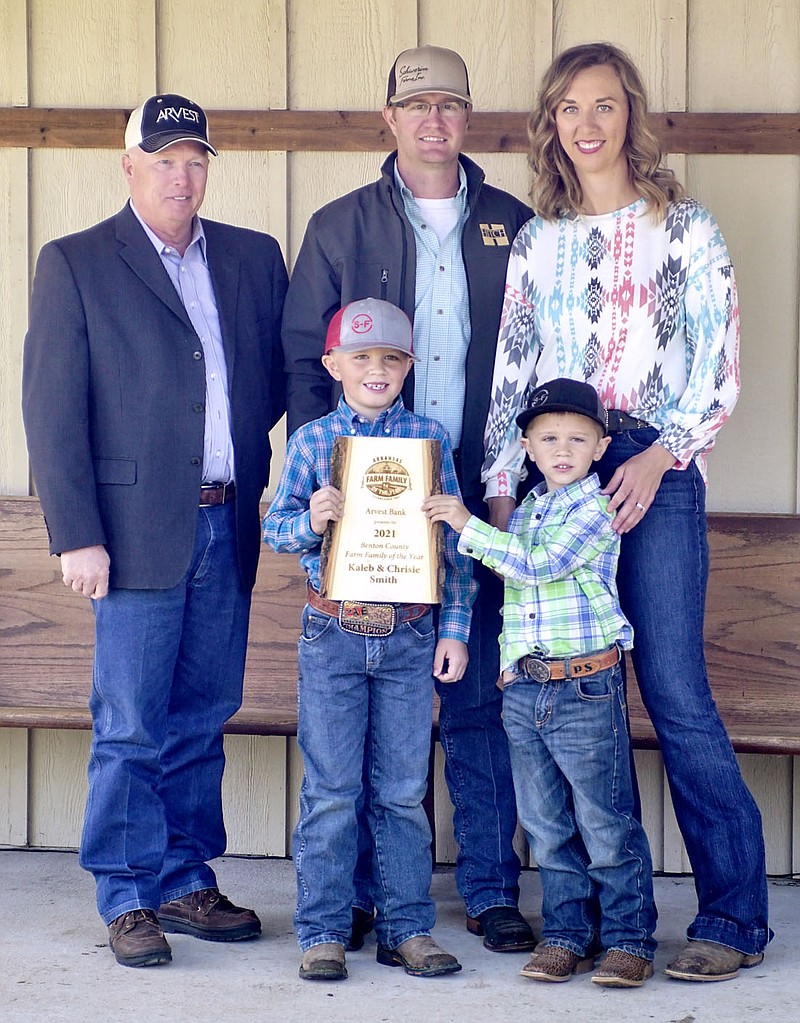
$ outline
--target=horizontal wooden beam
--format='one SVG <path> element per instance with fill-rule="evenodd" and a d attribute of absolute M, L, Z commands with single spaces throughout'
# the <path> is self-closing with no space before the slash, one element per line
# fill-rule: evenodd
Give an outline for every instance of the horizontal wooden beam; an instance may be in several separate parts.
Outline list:
<path fill-rule="evenodd" d="M 393 137 L 378 112 L 266 110 L 209 110 L 213 143 L 222 150 L 380 152 L 393 149 Z M 679 154 L 731 154 L 800 155 L 800 114 L 667 112 L 650 114 L 651 125 L 660 139 L 665 152 Z M 2 107 L 0 111 L 0 147 L 120 149 L 129 111 L 116 109 Z M 465 148 L 476 153 L 503 152 L 520 153 L 527 152 L 526 112 L 473 112 Z"/>

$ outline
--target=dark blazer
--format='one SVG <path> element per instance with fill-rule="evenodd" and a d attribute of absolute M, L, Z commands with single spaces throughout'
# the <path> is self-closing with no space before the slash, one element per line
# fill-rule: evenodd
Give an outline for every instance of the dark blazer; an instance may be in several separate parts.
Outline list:
<path fill-rule="evenodd" d="M 188 567 L 193 549 L 203 460 L 205 375 L 202 347 L 161 259 L 128 205 L 117 215 L 85 231 L 49 243 L 41 250 L 34 280 L 23 370 L 23 413 L 32 468 L 54 553 L 102 544 L 111 554 L 110 586 L 126 588 L 168 588 L 178 583 Z M 277 241 L 264 234 L 203 219 L 210 271 L 216 296 L 227 365 L 237 486 L 236 508 L 239 568 L 243 585 L 253 586 L 260 547 L 259 501 L 268 479 L 271 453 L 268 433 L 286 408 L 279 329 L 288 276 Z"/>

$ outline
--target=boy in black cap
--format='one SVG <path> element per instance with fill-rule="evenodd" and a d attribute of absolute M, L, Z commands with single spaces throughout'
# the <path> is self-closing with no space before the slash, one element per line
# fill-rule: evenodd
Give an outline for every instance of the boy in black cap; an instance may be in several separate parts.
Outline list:
<path fill-rule="evenodd" d="M 459 549 L 505 577 L 503 633 L 500 637 L 504 724 L 509 740 L 519 815 L 539 867 L 543 890 L 543 938 L 521 975 L 540 981 L 563 981 L 594 968 L 593 954 L 601 947 L 605 953 L 592 981 L 608 986 L 639 987 L 652 973 L 656 916 L 652 890 L 652 866 L 646 835 L 635 816 L 621 656 L 632 644 L 632 629 L 619 608 L 615 579 L 619 546 L 596 475 L 589 470 L 608 447 L 604 410 L 593 387 L 583 382 L 560 378 L 538 387 L 517 422 L 523 432 L 521 444 L 544 478 L 513 514 L 506 533 L 472 516 L 463 504 L 444 494 L 428 498 L 423 505 L 432 521 L 446 521 L 461 534 Z"/>

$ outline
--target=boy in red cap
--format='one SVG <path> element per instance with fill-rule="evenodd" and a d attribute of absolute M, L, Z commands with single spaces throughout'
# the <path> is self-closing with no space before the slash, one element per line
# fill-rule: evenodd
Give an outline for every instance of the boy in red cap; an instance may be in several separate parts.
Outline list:
<path fill-rule="evenodd" d="M 411 322 L 402 310 L 384 301 L 369 298 L 347 304 L 330 322 L 322 361 L 331 377 L 342 385 L 343 394 L 335 411 L 300 428 L 291 436 L 277 493 L 264 520 L 264 540 L 277 551 L 299 553 L 309 581 L 308 604 L 304 607 L 298 657 L 298 739 L 304 760 L 300 815 L 292 844 L 299 886 L 294 925 L 303 954 L 299 976 L 315 981 L 346 978 L 345 953 L 351 934 L 358 829 L 356 812 L 362 800 L 362 773 L 366 761 L 369 790 L 366 802 L 374 849 L 377 961 L 418 977 L 458 972 L 462 966 L 430 938 L 436 912 L 429 891 L 431 875 L 430 830 L 422 802 L 427 786 L 434 676 L 441 682 L 458 682 L 465 669 L 474 585 L 469 561 L 457 551 L 457 535 L 447 528 L 444 533 L 445 579 L 437 625 L 432 604 L 389 604 L 391 625 L 380 628 L 380 635 L 366 635 L 341 613 L 342 602 L 320 597 L 320 549 L 327 524 L 342 518 L 345 496 L 331 484 L 331 455 L 336 437 L 399 437 L 436 440 L 441 448 L 441 486 L 444 493 L 460 497 L 448 432 L 437 422 L 406 410 L 399 392 L 414 360 Z"/>

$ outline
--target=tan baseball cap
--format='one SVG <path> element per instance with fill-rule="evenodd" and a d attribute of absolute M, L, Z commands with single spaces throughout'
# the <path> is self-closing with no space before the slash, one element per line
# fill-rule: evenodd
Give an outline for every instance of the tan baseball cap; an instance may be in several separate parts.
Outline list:
<path fill-rule="evenodd" d="M 425 46 L 405 50 L 396 58 L 388 79 L 387 105 L 402 102 L 427 93 L 438 93 L 456 98 L 467 103 L 471 103 L 466 65 L 460 55 L 449 49 L 432 46 Z"/>

